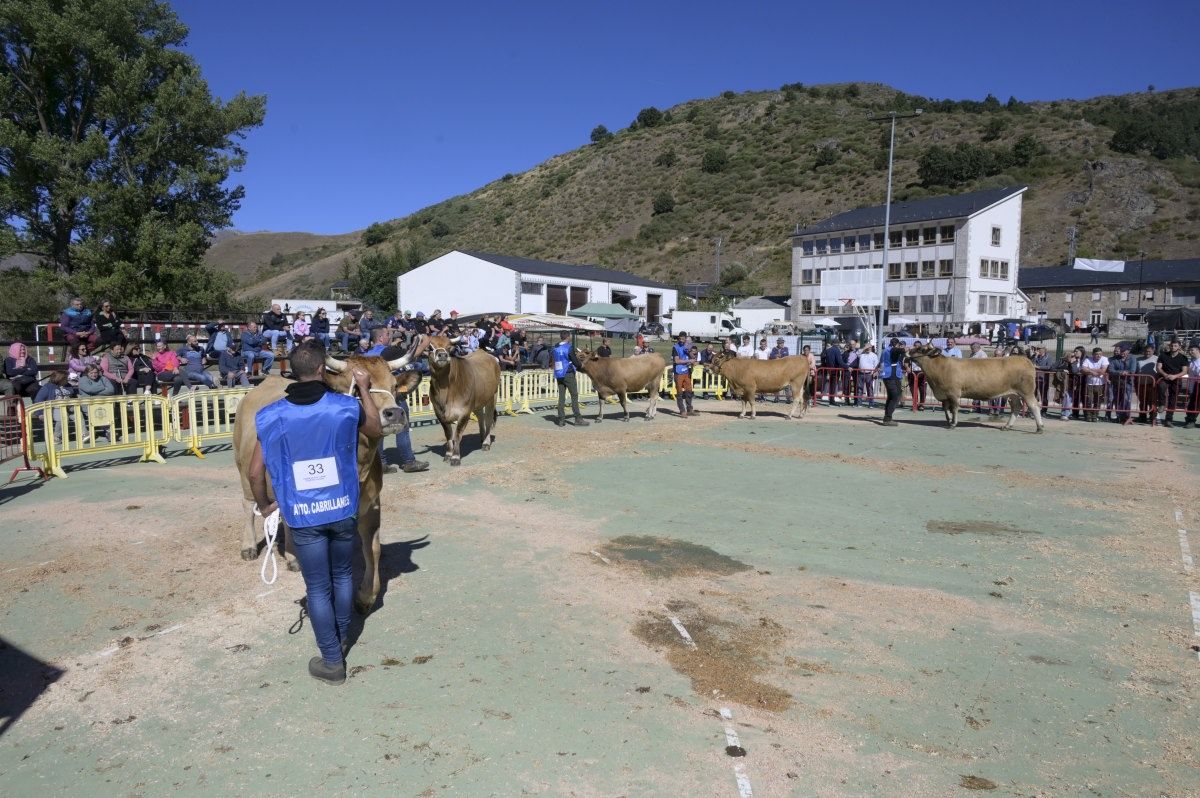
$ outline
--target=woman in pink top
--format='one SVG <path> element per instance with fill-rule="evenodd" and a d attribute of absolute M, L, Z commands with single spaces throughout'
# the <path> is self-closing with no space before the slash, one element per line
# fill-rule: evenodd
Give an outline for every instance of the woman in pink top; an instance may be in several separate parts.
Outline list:
<path fill-rule="evenodd" d="M 188 382 L 186 374 L 176 353 L 168 348 L 166 341 L 159 339 L 156 343 L 156 352 L 151 361 L 160 387 L 168 384 L 172 386 L 171 395 L 177 395 Z"/>

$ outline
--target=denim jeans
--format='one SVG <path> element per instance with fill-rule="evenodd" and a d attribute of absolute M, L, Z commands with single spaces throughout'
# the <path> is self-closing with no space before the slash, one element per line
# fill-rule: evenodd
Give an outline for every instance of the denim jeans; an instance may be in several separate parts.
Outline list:
<path fill-rule="evenodd" d="M 360 335 L 343 332 L 340 335 L 341 346 L 344 353 L 351 353 L 355 350 L 351 347 L 352 340 L 355 348 L 356 348 L 361 337 Z"/>
<path fill-rule="evenodd" d="M 412 448 L 410 432 L 410 427 L 406 424 L 402 430 L 396 436 L 396 445 L 399 451 L 400 459 L 400 466 L 415 461 L 415 455 Z M 396 402 L 404 409 L 406 419 L 408 416 L 408 406 L 405 397 L 399 397 Z"/>
<path fill-rule="evenodd" d="M 253 351 L 247 353 L 248 362 L 251 369 L 255 359 L 263 362 L 262 373 L 268 373 L 275 360 L 274 354 L 265 350 Z"/>
<path fill-rule="evenodd" d="M 292 345 L 292 338 L 290 332 L 283 330 L 268 330 L 263 332 L 263 335 L 270 340 L 272 352 L 278 348 L 278 340 L 283 337 L 285 344 L 285 352 L 290 352 Z"/>
<path fill-rule="evenodd" d="M 307 598 L 307 610 L 319 650 L 325 662 L 331 665 L 340 664 L 343 660 L 341 641 L 345 640 L 350 621 L 354 589 L 352 577 L 352 562 L 354 548 L 357 542 L 357 522 L 355 516 L 325 525 L 290 529 L 293 545 L 305 581 Z"/>

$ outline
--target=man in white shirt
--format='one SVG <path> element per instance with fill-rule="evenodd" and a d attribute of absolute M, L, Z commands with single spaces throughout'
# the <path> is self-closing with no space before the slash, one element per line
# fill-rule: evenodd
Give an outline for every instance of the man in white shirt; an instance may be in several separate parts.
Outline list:
<path fill-rule="evenodd" d="M 767 339 L 765 337 L 759 341 L 758 348 L 754 350 L 752 357 L 757 360 L 770 360 L 770 354 Z"/>
<path fill-rule="evenodd" d="M 948 357 L 962 359 L 963 357 L 961 350 L 956 346 L 956 340 L 952 337 L 947 339 L 945 348 L 943 350 L 943 356 Z"/>
<path fill-rule="evenodd" d="M 753 358 L 754 354 L 754 349 L 749 335 L 743 335 L 741 345 L 736 348 L 737 357 L 742 358 Z"/>
<path fill-rule="evenodd" d="M 1098 418 L 1098 411 L 1103 406 L 1109 363 L 1108 359 L 1104 356 L 1101 348 L 1094 347 L 1090 356 L 1085 358 L 1081 367 L 1081 371 L 1084 376 L 1086 386 L 1084 412 L 1084 420 L 1090 422 L 1096 422 Z"/>
<path fill-rule="evenodd" d="M 869 408 L 874 408 L 875 381 L 878 373 L 879 357 L 873 344 L 868 344 L 858 356 L 858 371 L 859 389 L 858 393 L 860 397 L 865 396 Z"/>

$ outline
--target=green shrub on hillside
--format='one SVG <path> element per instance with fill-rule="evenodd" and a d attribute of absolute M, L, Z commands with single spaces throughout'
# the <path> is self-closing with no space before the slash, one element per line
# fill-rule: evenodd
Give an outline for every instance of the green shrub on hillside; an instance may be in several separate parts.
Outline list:
<path fill-rule="evenodd" d="M 657 166 L 669 168 L 675 165 L 678 161 L 678 157 L 673 149 L 668 149 L 658 155 L 655 159 L 654 164 Z"/>
<path fill-rule="evenodd" d="M 591 142 L 595 144 L 600 144 L 613 138 L 613 134 L 607 128 L 607 127 L 601 124 L 596 126 L 591 132 L 590 137 Z"/>
<path fill-rule="evenodd" d="M 669 213 L 673 211 L 675 207 L 675 200 L 672 194 L 666 190 L 662 190 L 653 198 L 653 215 L 659 215 Z"/>
<path fill-rule="evenodd" d="M 391 226 L 384 223 L 372 223 L 363 233 L 361 239 L 363 244 L 368 247 L 374 246 L 387 240 L 391 233 Z"/>
<path fill-rule="evenodd" d="M 663 113 L 658 109 L 654 107 L 647 107 L 640 111 L 630 129 L 645 128 L 653 128 L 658 126 L 663 123 Z"/>
<path fill-rule="evenodd" d="M 701 161 L 701 168 L 704 172 L 713 174 L 722 172 L 729 163 L 728 155 L 723 147 L 714 146 L 706 149 L 703 154 Z"/>

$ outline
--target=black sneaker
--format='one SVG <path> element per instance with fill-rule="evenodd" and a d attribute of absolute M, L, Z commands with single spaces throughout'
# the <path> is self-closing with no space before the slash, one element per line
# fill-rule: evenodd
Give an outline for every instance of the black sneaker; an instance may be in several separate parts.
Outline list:
<path fill-rule="evenodd" d="M 409 462 L 403 463 L 400 467 L 403 472 L 408 473 L 415 473 L 424 471 L 429 468 L 429 462 L 414 460 Z"/>
<path fill-rule="evenodd" d="M 587 426 L 591 423 L 589 421 L 581 417 L 577 417 L 574 422 L 574 425 L 578 427 Z"/>
<path fill-rule="evenodd" d="M 1164 420 L 1162 426 L 1169 428 L 1173 427 L 1174 426 L 1174 422 L 1170 420 Z"/>
<path fill-rule="evenodd" d="M 344 662 L 334 666 L 327 665 L 321 656 L 311 658 L 308 667 L 310 675 L 319 681 L 332 685 L 340 685 L 346 681 L 346 670 Z"/>
<path fill-rule="evenodd" d="M 898 422 L 891 419 L 884 419 L 881 423 L 882 426 L 895 427 L 899 426 Z"/>

